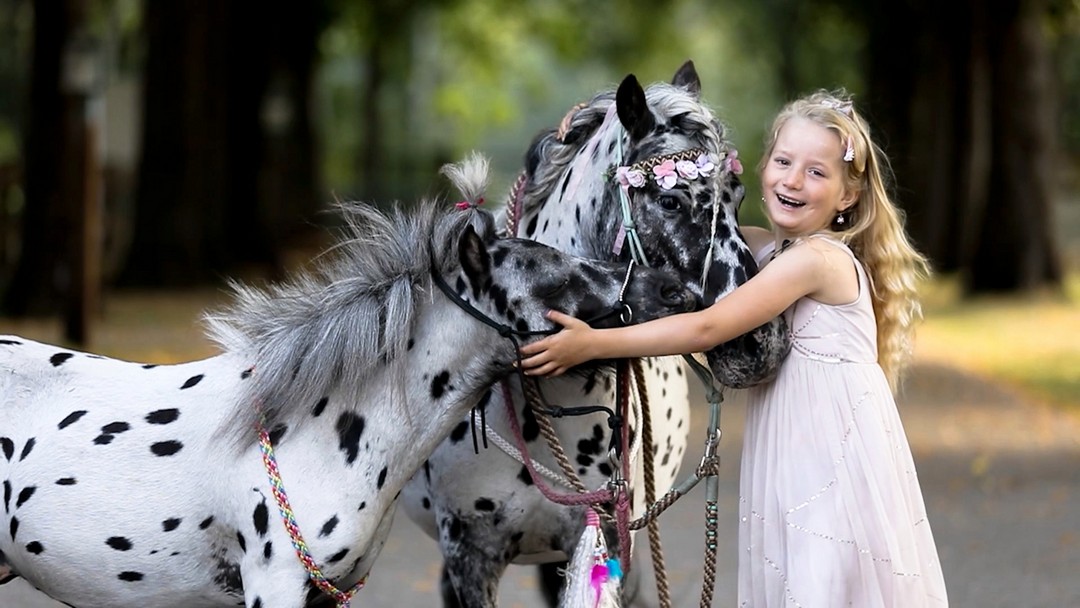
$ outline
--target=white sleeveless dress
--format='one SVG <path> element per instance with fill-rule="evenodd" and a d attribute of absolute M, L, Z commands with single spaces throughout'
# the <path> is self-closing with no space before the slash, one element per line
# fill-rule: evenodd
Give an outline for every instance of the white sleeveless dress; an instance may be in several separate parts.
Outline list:
<path fill-rule="evenodd" d="M 740 479 L 739 566 L 739 606 L 758 608 L 790 607 L 821 608 L 935 607 L 948 605 L 943 576 L 908 442 L 889 385 L 877 361 L 875 319 L 865 271 L 847 246 L 829 237 L 820 237 L 849 253 L 857 269 L 860 285 L 857 300 L 847 305 L 828 305 L 803 297 L 784 313 L 792 335 L 792 349 L 774 381 L 749 390 Z M 759 264 L 774 251 L 771 244 L 758 254 Z"/>

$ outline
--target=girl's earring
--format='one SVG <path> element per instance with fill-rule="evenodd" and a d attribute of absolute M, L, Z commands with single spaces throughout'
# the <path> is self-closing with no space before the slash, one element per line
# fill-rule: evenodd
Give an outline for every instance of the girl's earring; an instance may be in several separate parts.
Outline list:
<path fill-rule="evenodd" d="M 842 213 L 837 215 L 835 222 L 838 225 L 842 225 L 845 223 L 845 219 Z"/>

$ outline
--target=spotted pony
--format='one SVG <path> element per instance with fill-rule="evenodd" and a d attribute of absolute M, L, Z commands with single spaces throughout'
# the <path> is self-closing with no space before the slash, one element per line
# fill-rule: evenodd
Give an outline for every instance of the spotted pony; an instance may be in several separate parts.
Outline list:
<path fill-rule="evenodd" d="M 736 152 L 725 137 L 724 127 L 700 99 L 700 80 L 692 62 L 685 63 L 670 81 L 643 88 L 632 74 L 615 90 L 601 92 L 569 114 L 563 129 L 542 132 L 528 149 L 520 200 L 513 199 L 505 219 L 510 233 L 592 259 L 629 260 L 635 235 L 648 264 L 674 273 L 706 306 L 755 275 L 756 264 L 738 229 L 737 210 L 744 195 Z M 438 541 L 444 559 L 442 595 L 445 606 L 495 607 L 499 580 L 509 563 L 542 563 L 543 587 L 548 604 L 555 605 L 562 581 L 557 573 L 579 538 L 585 522 L 581 508 L 557 505 L 542 496 L 514 445 L 501 391 L 484 396 L 489 449 L 475 453 L 467 418 L 461 422 L 404 489 L 401 502 L 411 519 Z M 690 423 L 689 386 L 680 357 L 646 359 L 644 364 L 651 415 L 656 486 L 661 494 L 673 484 L 686 447 Z M 782 318 L 775 320 L 739 339 L 705 353 L 714 375 L 723 385 L 744 388 L 772 377 L 789 347 Z M 607 454 L 611 435 L 604 415 L 555 419 L 556 431 L 578 474 L 589 490 L 603 488 L 614 470 Z M 572 375 L 542 381 L 542 392 L 550 403 L 571 406 L 615 403 L 611 368 L 594 368 Z M 528 453 L 549 483 L 562 492 L 571 491 L 543 439 L 533 412 L 526 407 L 519 387 L 515 387 L 513 410 L 523 426 Z M 652 178 L 652 168 L 677 159 L 695 163 L 694 178 L 678 174 L 666 188 Z M 630 481 L 639 514 L 644 499 L 641 450 L 630 455 L 638 473 Z M 638 169 L 648 178 L 627 189 L 626 209 L 622 208 L 618 175 Z M 636 434 L 638 420 L 630 418 Z"/>
<path fill-rule="evenodd" d="M 578 258 L 529 240 L 497 238 L 493 215 L 474 209 L 459 211 L 429 201 L 410 212 L 343 204 L 347 236 L 315 268 L 284 284 L 263 288 L 235 285 L 235 303 L 207 317 L 210 335 L 223 351 L 210 359 L 173 365 L 138 364 L 11 336 L 0 337 L 0 476 L 3 488 L 0 552 L 8 580 L 17 574 L 50 596 L 78 608 L 202 608 L 243 605 L 254 608 L 348 605 L 346 596 L 330 597 L 316 584 L 315 570 L 344 594 L 364 579 L 383 545 L 400 488 L 497 379 L 509 373 L 517 356 L 514 340 L 551 327 L 542 314 L 548 307 L 565 308 L 607 327 L 618 323 L 618 315 L 605 315 L 621 298 L 640 320 L 688 310 L 695 300 L 676 280 L 656 270 Z M 486 177 L 486 163 L 475 160 L 450 173 L 460 187 L 475 194 Z M 309 553 L 311 569 L 300 563 L 297 544 Z M 291 505 L 279 510 L 277 488 Z M 261 444 L 255 428 L 266 430 Z"/>

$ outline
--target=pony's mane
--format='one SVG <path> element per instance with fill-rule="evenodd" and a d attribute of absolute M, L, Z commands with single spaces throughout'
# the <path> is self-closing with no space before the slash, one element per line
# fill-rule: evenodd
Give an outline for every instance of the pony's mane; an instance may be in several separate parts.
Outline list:
<path fill-rule="evenodd" d="M 251 364 L 250 377 L 244 381 L 235 421 L 222 430 L 226 436 L 254 439 L 250 430 L 256 419 L 255 405 L 260 409 L 267 428 L 293 423 L 334 390 L 360 386 L 376 372 L 394 374 L 399 382 L 404 378 L 404 357 L 420 301 L 428 297 L 432 269 L 443 274 L 458 266 L 457 242 L 469 223 L 482 235 L 493 235 L 493 221 L 489 213 L 471 208 L 463 212 L 428 198 L 407 211 L 396 204 L 386 211 L 364 203 L 339 203 L 337 207 L 345 222 L 343 239 L 315 260 L 314 269 L 299 273 L 285 283 L 256 287 L 233 282 L 234 302 L 226 308 L 204 315 L 209 337 L 227 353 L 240 356 Z"/>
<path fill-rule="evenodd" d="M 615 102 L 617 92 L 613 89 L 597 93 L 592 99 L 573 111 L 566 126 L 564 137 L 560 140 L 556 129 L 547 130 L 538 135 L 530 149 L 526 170 L 529 179 L 524 193 L 522 215 L 533 211 L 548 199 L 580 149 L 593 137 L 601 137 L 605 142 L 612 138 L 622 146 L 627 134 L 618 121 L 612 121 L 600 131 L 609 110 Z M 694 145 L 718 155 L 727 149 L 729 143 L 724 139 L 726 129 L 709 108 L 694 94 L 681 87 L 658 81 L 645 88 L 646 102 L 651 111 L 661 117 L 684 115 L 681 125 L 689 130 Z"/>

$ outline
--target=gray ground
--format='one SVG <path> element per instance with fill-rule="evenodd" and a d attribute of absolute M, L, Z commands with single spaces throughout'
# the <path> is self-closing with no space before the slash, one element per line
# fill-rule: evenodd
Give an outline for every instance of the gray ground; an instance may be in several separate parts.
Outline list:
<path fill-rule="evenodd" d="M 953 607 L 1049 608 L 1080 607 L 1080 508 L 1072 501 L 1080 499 L 1080 418 L 1019 400 L 1012 394 L 984 381 L 946 368 L 921 366 L 913 370 L 899 406 L 914 452 Z M 437 606 L 438 555 L 436 545 L 401 514 L 367 586 L 354 601 L 354 606 Z M 704 486 L 700 486 L 661 516 L 661 531 L 673 606 L 699 606 L 702 583 L 703 515 Z M 721 447 L 720 548 L 713 606 L 735 606 L 737 476 L 742 422 L 742 396 L 734 393 L 723 406 Z M 500 601 L 505 608 L 541 606 L 531 567 L 512 567 L 504 580 Z M 20 580 L 0 588 L 0 608 L 56 608 L 57 604 L 46 599 Z M 691 469 L 700 457 L 706 410 L 704 406 L 694 411 L 696 427 L 683 471 Z M 639 562 L 648 572 L 637 607 L 658 606 L 649 562 Z M 641 556 L 647 556 L 645 536 L 640 535 Z"/>

